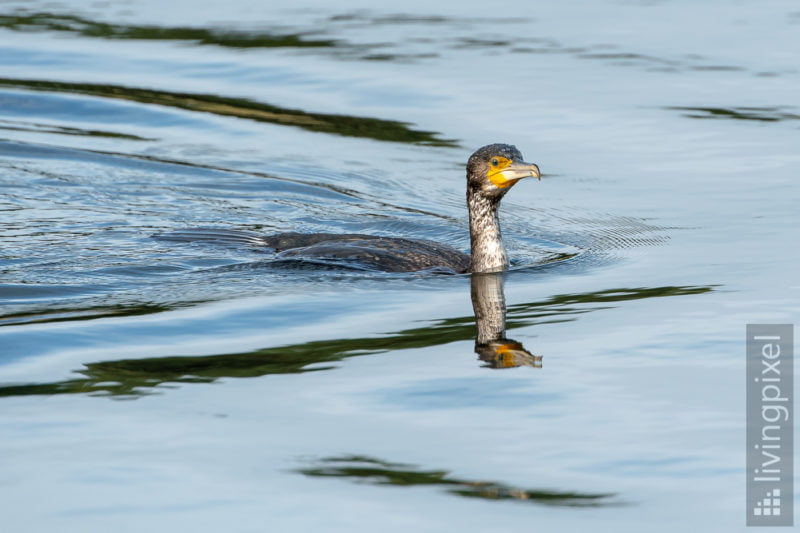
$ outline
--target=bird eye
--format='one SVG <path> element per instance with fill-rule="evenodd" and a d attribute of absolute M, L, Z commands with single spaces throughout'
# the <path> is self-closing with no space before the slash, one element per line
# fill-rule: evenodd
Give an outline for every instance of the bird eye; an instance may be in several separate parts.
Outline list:
<path fill-rule="evenodd" d="M 491 161 L 492 166 L 498 166 L 499 162 L 497 158 L 493 158 Z"/>

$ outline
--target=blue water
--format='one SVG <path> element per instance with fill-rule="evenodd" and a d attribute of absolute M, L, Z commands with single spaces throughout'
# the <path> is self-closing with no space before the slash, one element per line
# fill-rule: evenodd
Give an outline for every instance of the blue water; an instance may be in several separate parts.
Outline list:
<path fill-rule="evenodd" d="M 746 323 L 794 323 L 798 317 L 797 236 L 800 12 L 792 2 L 686 2 L 465 2 L 440 6 L 416 1 L 327 5 L 305 0 L 286 8 L 239 0 L 223 4 L 188 2 L 5 2 L 0 12 L 0 362 L 0 514 L 8 531 L 674 531 L 744 530 L 744 332 Z M 474 149 L 493 142 L 511 142 L 542 169 L 543 180 L 520 182 L 503 202 L 500 218 L 513 268 L 503 278 L 506 336 L 487 355 L 476 346 L 474 281 L 467 275 L 395 274 L 328 268 L 282 260 L 253 247 L 158 241 L 153 234 L 200 226 L 270 233 L 284 231 L 356 232 L 437 240 L 467 251 L 469 243 L 464 197 L 464 162 Z"/>

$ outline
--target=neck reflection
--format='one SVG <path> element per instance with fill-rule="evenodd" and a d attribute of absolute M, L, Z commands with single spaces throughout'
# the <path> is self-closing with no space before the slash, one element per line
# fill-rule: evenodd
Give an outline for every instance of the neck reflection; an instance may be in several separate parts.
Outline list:
<path fill-rule="evenodd" d="M 542 356 L 536 356 L 527 351 L 519 342 L 506 338 L 505 330 L 506 308 L 503 286 L 504 280 L 502 271 L 491 273 L 472 273 L 471 278 L 471 296 L 475 317 L 477 333 L 475 343 L 475 351 L 481 360 L 485 361 L 488 367 L 495 368 L 506 368 L 522 366 L 541 368 L 542 364 Z"/>

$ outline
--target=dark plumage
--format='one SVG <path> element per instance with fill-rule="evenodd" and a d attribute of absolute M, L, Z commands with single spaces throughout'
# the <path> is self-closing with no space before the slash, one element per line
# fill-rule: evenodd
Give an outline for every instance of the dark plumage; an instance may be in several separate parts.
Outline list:
<path fill-rule="evenodd" d="M 469 256 L 451 247 L 431 241 L 400 238 L 374 236 L 362 234 L 313 234 L 285 233 L 263 238 L 266 245 L 276 250 L 283 259 L 292 257 L 340 262 L 351 262 L 373 269 L 391 272 L 407 272 L 439 268 L 450 269 L 456 272 L 465 272 L 469 265 Z"/>
<path fill-rule="evenodd" d="M 472 154 L 467 163 L 467 203 L 470 221 L 471 255 L 466 254 L 449 246 L 431 241 L 360 234 L 296 233 L 292 232 L 265 236 L 250 232 L 212 229 L 190 229 L 159 235 L 159 239 L 177 241 L 199 241 L 264 246 L 273 249 L 280 258 L 295 258 L 316 262 L 393 272 L 408 272 L 433 269 L 452 273 L 497 271 L 507 268 L 508 263 L 502 241 L 497 210 L 501 199 L 520 178 L 540 176 L 538 166 L 524 162 L 521 154 L 513 145 L 495 144 L 483 147 Z"/>

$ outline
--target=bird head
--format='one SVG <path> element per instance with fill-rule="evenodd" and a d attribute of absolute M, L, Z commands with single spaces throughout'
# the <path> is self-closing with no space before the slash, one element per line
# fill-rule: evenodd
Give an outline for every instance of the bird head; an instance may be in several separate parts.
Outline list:
<path fill-rule="evenodd" d="M 468 191 L 472 194 L 479 194 L 498 201 L 518 180 L 532 176 L 540 179 L 540 172 L 537 165 L 525 162 L 521 153 L 515 146 L 506 144 L 492 144 L 480 148 L 470 156 L 467 165 Z"/>

